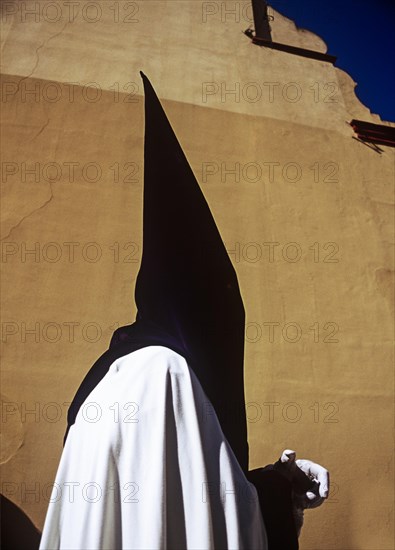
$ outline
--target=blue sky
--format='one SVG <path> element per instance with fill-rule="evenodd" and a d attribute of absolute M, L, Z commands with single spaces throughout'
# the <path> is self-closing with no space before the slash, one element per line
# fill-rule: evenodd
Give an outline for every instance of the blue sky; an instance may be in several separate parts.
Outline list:
<path fill-rule="evenodd" d="M 297 26 L 310 30 L 323 38 L 328 47 L 328 53 L 337 56 L 336 65 L 349 73 L 358 84 L 356 93 L 360 100 L 373 112 L 380 115 L 382 120 L 395 121 L 395 0 L 332 0 L 328 2 L 321 0 L 269 0 L 267 4 L 295 22 Z"/>

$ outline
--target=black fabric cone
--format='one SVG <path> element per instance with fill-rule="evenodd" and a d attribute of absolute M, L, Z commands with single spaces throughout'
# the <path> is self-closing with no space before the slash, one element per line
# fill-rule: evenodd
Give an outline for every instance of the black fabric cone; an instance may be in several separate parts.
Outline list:
<path fill-rule="evenodd" d="M 137 322 L 149 322 L 169 333 L 179 344 L 216 411 L 224 433 L 243 469 L 248 470 L 248 450 L 243 375 L 245 314 L 236 274 L 203 194 L 155 92 L 147 77 L 141 73 L 144 82 L 145 100 L 144 191 L 143 248 L 142 260 L 136 283 L 135 299 L 138 310 Z M 202 412 L 203 420 L 210 414 L 209 407 Z"/>
<path fill-rule="evenodd" d="M 97 360 L 85 376 L 69 408 L 65 440 L 82 404 L 105 375 L 115 360 L 132 352 L 150 345 L 165 346 L 184 356 L 195 373 L 215 410 L 225 435 L 244 471 L 248 470 L 248 448 L 243 375 L 245 314 L 236 275 L 206 201 L 162 107 L 148 79 L 141 72 L 145 91 L 144 200 L 143 227 L 143 253 L 135 290 L 135 299 L 138 310 L 136 323 L 115 330 L 108 350 Z M 208 403 L 201 413 L 201 421 L 209 421 L 212 410 Z"/>

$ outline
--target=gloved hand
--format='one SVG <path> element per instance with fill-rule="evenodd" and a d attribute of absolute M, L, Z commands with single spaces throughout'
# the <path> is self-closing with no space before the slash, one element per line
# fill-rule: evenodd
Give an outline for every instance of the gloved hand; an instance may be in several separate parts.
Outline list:
<path fill-rule="evenodd" d="M 319 506 L 328 498 L 329 492 L 329 472 L 323 467 L 309 460 L 303 459 L 296 460 L 296 452 L 292 450 L 286 449 L 282 454 L 280 459 L 275 463 L 274 467 L 282 473 L 291 481 L 293 492 L 294 516 L 299 537 L 304 518 L 304 510 L 307 508 L 315 508 Z"/>

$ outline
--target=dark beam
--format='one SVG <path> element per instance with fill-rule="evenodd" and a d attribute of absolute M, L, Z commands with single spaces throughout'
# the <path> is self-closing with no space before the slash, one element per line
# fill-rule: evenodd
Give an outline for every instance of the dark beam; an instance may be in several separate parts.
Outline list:
<path fill-rule="evenodd" d="M 252 6 L 253 12 L 255 33 L 255 37 L 258 37 L 268 41 L 272 41 L 271 35 L 271 31 L 269 23 L 269 19 L 267 11 L 267 2 L 264 0 L 252 0 Z"/>
<path fill-rule="evenodd" d="M 334 64 L 338 57 L 312 50 L 310 50 L 298 47 L 266 40 L 255 36 L 252 38 L 252 42 L 257 45 L 262 46 L 281 51 L 301 56 L 315 59 L 327 62 Z"/>

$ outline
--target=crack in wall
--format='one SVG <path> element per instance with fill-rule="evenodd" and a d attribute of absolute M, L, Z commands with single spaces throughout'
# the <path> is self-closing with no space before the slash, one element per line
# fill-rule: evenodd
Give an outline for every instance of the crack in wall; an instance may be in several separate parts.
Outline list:
<path fill-rule="evenodd" d="M 47 119 L 46 121 L 38 131 L 28 142 L 31 142 L 39 136 L 45 129 L 48 125 L 50 121 L 50 118 L 47 114 Z"/>
<path fill-rule="evenodd" d="M 66 21 L 66 22 L 61 29 L 50 36 L 46 39 L 37 47 L 35 52 L 36 56 L 36 61 L 30 73 L 24 77 L 23 77 L 18 81 L 18 85 L 16 90 L 14 96 L 20 91 L 20 87 L 22 82 L 32 77 L 36 70 L 39 64 L 40 58 L 39 51 L 49 43 L 53 39 L 60 35 L 64 31 L 66 27 L 71 21 Z M 17 105 L 18 107 L 18 102 Z"/>
<path fill-rule="evenodd" d="M 11 228 L 6 236 L 1 239 L 1 243 L 2 242 L 9 238 L 14 231 L 20 227 L 23 222 L 37 212 L 43 209 L 44 208 L 53 200 L 54 196 L 53 192 L 52 185 L 53 184 L 49 183 L 50 191 L 50 196 L 43 204 L 36 208 L 32 211 L 21 218 L 18 223 L 17 223 L 13 226 Z"/>
<path fill-rule="evenodd" d="M 32 77 L 38 67 L 40 60 L 39 52 L 43 48 L 52 40 L 58 36 L 63 32 L 70 21 L 66 21 L 60 30 L 56 32 L 43 41 L 36 49 L 35 53 L 36 55 L 36 60 L 34 65 L 29 74 L 19 80 L 17 88 L 13 95 L 15 95 L 19 93 L 22 82 Z M 24 216 L 10 229 L 6 236 L 0 239 L 1 242 L 9 238 L 14 231 L 20 227 L 23 222 L 37 212 L 44 208 L 53 200 L 54 196 L 51 183 L 49 183 L 50 191 L 50 197 L 40 206 Z M 43 132 L 50 122 L 50 118 L 47 114 L 47 120 L 33 137 L 28 141 L 32 141 L 35 139 Z M 19 102 L 16 103 L 16 113 L 17 115 Z"/>

